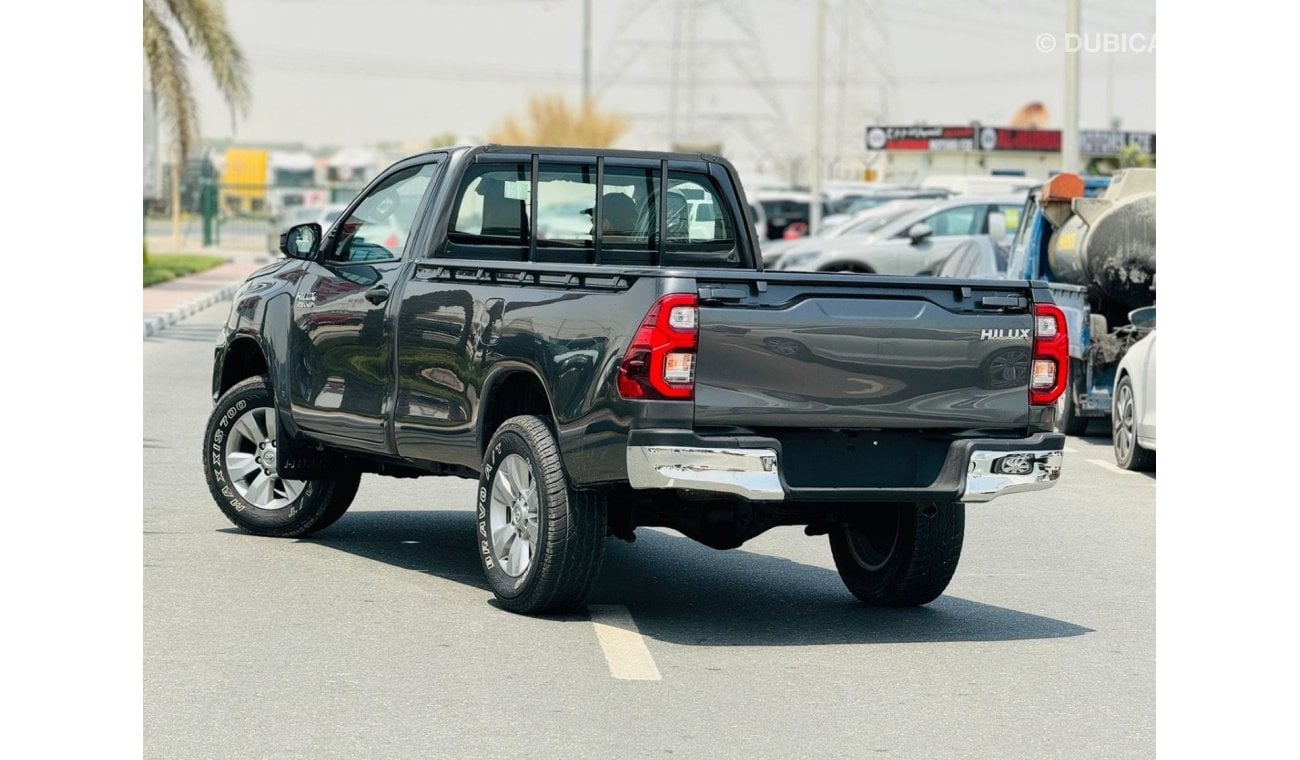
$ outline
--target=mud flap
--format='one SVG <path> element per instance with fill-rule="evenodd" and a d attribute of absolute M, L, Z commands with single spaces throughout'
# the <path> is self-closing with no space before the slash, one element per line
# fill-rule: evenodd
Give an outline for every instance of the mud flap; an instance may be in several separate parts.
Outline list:
<path fill-rule="evenodd" d="M 334 475 L 343 463 L 343 457 L 334 453 L 321 450 L 309 442 L 293 439 L 286 436 L 277 445 L 279 461 L 277 467 L 279 474 L 285 478 L 297 480 L 312 480 L 325 478 Z"/>

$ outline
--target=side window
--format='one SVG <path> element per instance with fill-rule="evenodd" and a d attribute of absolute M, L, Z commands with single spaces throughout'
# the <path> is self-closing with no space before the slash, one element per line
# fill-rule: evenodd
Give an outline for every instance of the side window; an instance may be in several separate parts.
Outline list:
<path fill-rule="evenodd" d="M 732 219 L 711 179 L 703 174 L 670 171 L 666 197 L 667 211 L 667 232 L 664 263 L 694 266 L 738 266 L 740 259 Z"/>
<path fill-rule="evenodd" d="M 483 245 L 527 245 L 530 227 L 528 217 L 531 189 L 531 166 L 523 163 L 513 164 L 487 164 L 471 168 L 467 173 L 453 212 L 454 221 L 448 236 L 453 242 Z"/>
<path fill-rule="evenodd" d="M 614 166 L 607 163 L 605 168 L 601 196 L 603 222 L 601 240 L 603 262 L 635 264 L 649 263 L 658 245 L 658 202 L 661 174 L 658 168 L 639 168 Z"/>
<path fill-rule="evenodd" d="M 596 201 L 596 165 L 562 165 L 541 163 L 539 167 L 537 209 L 537 261 L 592 263 L 594 220 Z M 604 212 L 606 233 L 611 229 L 611 218 L 621 224 L 625 215 L 618 214 L 622 207 L 607 202 Z"/>
<path fill-rule="evenodd" d="M 934 237 L 976 234 L 979 227 L 984 221 L 984 211 L 986 207 L 982 205 L 968 205 L 955 207 L 932 215 L 923 220 L 932 229 Z"/>
<path fill-rule="evenodd" d="M 1015 205 L 1001 204 L 992 208 L 992 212 L 1000 213 L 1003 215 L 1006 227 L 1010 235 L 1014 235 L 1018 229 L 1020 223 L 1021 213 L 1021 206 Z"/>
<path fill-rule="evenodd" d="M 372 190 L 352 211 L 348 218 L 339 225 L 327 261 L 341 263 L 367 262 L 397 259 L 401 257 L 413 227 L 420 203 L 437 169 L 437 163 L 408 168 L 393 175 Z"/>
<path fill-rule="evenodd" d="M 733 239 L 731 222 L 725 213 L 716 213 L 714 209 L 722 208 L 722 204 L 707 177 L 699 175 L 680 174 L 675 171 L 668 171 L 668 244 L 671 249 L 673 243 L 731 243 Z"/>

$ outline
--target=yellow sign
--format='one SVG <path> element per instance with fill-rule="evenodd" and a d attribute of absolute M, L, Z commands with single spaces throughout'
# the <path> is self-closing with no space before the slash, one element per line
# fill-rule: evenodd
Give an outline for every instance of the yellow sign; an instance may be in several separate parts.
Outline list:
<path fill-rule="evenodd" d="M 225 167 L 221 178 L 222 188 L 222 207 L 235 213 L 243 213 L 262 209 L 265 205 L 268 174 L 269 151 L 262 149 L 227 148 L 225 155 Z"/>

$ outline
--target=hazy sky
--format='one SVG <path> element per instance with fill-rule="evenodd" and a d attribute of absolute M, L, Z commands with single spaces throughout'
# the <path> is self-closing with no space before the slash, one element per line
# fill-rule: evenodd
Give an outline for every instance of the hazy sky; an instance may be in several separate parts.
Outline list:
<path fill-rule="evenodd" d="M 555 91 L 576 99 L 580 89 L 583 0 L 365 0 L 225 0 L 230 27 L 249 59 L 254 99 L 251 114 L 236 125 L 235 138 L 247 141 L 301 141 L 315 145 L 359 144 L 384 139 L 413 139 L 451 131 L 465 141 L 480 141 L 507 113 L 522 111 L 530 94 Z M 673 125 L 673 60 L 678 67 L 675 121 L 678 139 L 722 140 L 729 152 L 802 151 L 811 143 L 815 1 L 811 0 L 716 0 L 690 15 L 677 0 L 593 0 L 593 83 L 603 105 L 629 114 L 634 128 L 621 144 L 639 148 L 665 148 Z M 1007 124 L 1020 105 L 1041 100 L 1059 127 L 1063 87 L 1065 0 L 847 0 L 828 0 L 826 112 L 828 142 L 845 151 L 860 151 L 866 122 Z M 1155 52 L 1085 52 L 1082 60 L 1081 127 L 1104 128 L 1114 116 L 1128 129 L 1155 130 Z M 1155 0 L 1081 0 L 1085 49 L 1102 46 L 1101 33 L 1128 34 L 1130 46 L 1148 46 L 1155 30 Z M 231 137 L 230 117 L 207 75 L 196 77 L 204 137 Z M 1054 53 L 1039 51 L 1042 34 L 1057 35 Z M 697 39 L 672 48 L 675 7 L 681 40 Z M 689 70 L 699 72 L 694 94 L 685 84 Z"/>

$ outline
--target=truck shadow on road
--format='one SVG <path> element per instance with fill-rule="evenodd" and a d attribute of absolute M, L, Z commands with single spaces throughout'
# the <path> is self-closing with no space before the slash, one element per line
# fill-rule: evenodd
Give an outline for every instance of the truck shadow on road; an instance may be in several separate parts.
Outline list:
<path fill-rule="evenodd" d="M 642 529 L 633 545 L 609 538 L 601 576 L 589 601 L 593 604 L 619 604 L 629 608 L 643 636 L 672 643 L 699 646 L 771 646 L 1033 640 L 1080 636 L 1093 630 L 1073 623 L 946 595 L 926 607 L 914 609 L 869 608 L 848 594 L 835 570 L 744 550 L 717 551 L 674 534 Z M 473 514 L 468 511 L 352 511 L 333 527 L 306 541 L 489 591 L 475 552 Z M 807 538 L 825 546 L 825 538 Z"/>

